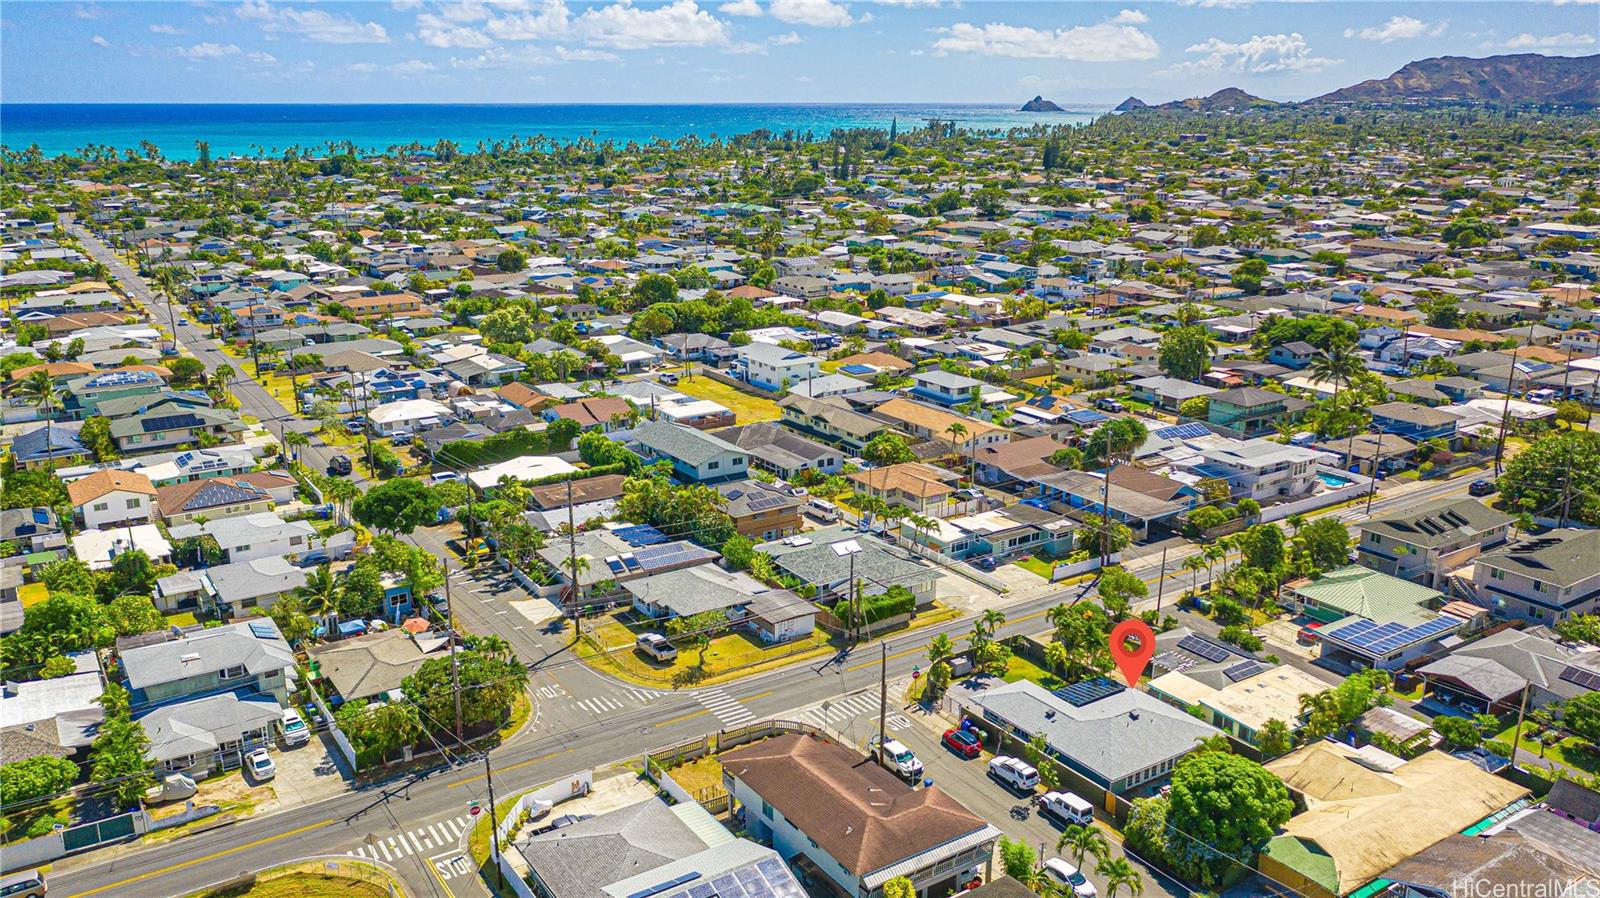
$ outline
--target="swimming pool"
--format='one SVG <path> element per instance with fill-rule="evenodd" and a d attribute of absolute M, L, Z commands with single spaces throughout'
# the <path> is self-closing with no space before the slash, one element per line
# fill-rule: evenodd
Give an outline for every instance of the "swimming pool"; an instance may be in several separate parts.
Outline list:
<path fill-rule="evenodd" d="M 1354 481 L 1348 478 L 1338 474 L 1327 472 L 1318 472 L 1316 476 L 1328 489 L 1338 489 L 1352 484 Z"/>

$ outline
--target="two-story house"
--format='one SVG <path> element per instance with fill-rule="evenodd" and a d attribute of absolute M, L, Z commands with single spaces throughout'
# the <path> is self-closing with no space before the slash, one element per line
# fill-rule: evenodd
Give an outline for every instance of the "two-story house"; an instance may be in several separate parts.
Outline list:
<path fill-rule="evenodd" d="M 73 481 L 67 485 L 67 492 L 76 518 L 85 529 L 96 530 L 150 522 L 156 513 L 157 490 L 146 475 L 137 472 L 107 469 Z"/>
<path fill-rule="evenodd" d="M 1237 387 L 1209 395 L 1208 423 L 1250 437 L 1274 431 L 1279 422 L 1297 420 L 1299 416 L 1311 404 L 1305 400 L 1254 387 Z"/>
<path fill-rule="evenodd" d="M 978 399 L 983 383 L 975 379 L 940 369 L 933 369 L 912 374 L 913 385 L 908 392 L 914 397 L 933 402 L 946 407 L 963 404 Z"/>
<path fill-rule="evenodd" d="M 1379 433 L 1393 434 L 1417 443 L 1436 438 L 1448 442 L 1455 440 L 1458 417 L 1450 412 L 1420 404 L 1405 402 L 1390 402 L 1371 407 L 1372 428 Z"/>
<path fill-rule="evenodd" d="M 1600 602 L 1600 530 L 1559 529 L 1481 554 L 1476 559 L 1473 578 L 1477 600 L 1499 615 L 1552 626 L 1578 614 L 1594 614 Z"/>
<path fill-rule="evenodd" d="M 745 479 L 748 475 L 748 454 L 740 448 L 704 431 L 653 421 L 645 421 L 632 430 L 630 446 L 647 461 L 665 460 L 670 462 L 676 475 L 685 482 L 706 484 Z"/>
<path fill-rule="evenodd" d="M 1359 535 L 1358 548 L 1361 563 L 1369 568 L 1444 591 L 1447 575 L 1473 561 L 1481 552 L 1503 544 L 1507 539 L 1514 516 L 1492 509 L 1470 497 L 1438 499 L 1424 504 L 1383 514 L 1353 525 Z"/>
<path fill-rule="evenodd" d="M 1195 474 L 1226 480 L 1234 499 L 1250 498 L 1259 501 L 1303 496 L 1312 492 L 1318 482 L 1317 465 L 1330 459 L 1326 453 L 1303 447 L 1281 444 L 1265 439 L 1256 439 L 1229 446 L 1203 448 L 1200 454 L 1202 462 L 1192 467 Z"/>
<path fill-rule="evenodd" d="M 851 409 L 846 401 L 837 398 L 815 399 L 792 393 L 778 401 L 783 423 L 794 430 L 817 437 L 831 444 L 836 444 L 857 453 L 876 435 L 894 430 L 889 423 L 878 418 Z"/>
<path fill-rule="evenodd" d="M 118 649 L 133 714 L 149 738 L 148 756 L 163 770 L 231 769 L 240 765 L 246 753 L 269 742 L 288 702 L 286 675 L 295 665 L 294 654 L 270 619 L 253 619 L 219 627 L 193 629 L 176 633 L 160 631 L 126 639 Z"/>
<path fill-rule="evenodd" d="M 237 562 L 277 556 L 295 560 L 305 553 L 319 547 L 315 529 L 305 521 L 286 522 L 273 512 L 261 512 L 172 527 L 169 532 L 174 539 L 185 539 L 209 535 L 215 539 L 221 551 L 225 563 Z"/>
<path fill-rule="evenodd" d="M 820 373 L 820 360 L 813 356 L 769 343 L 753 342 L 738 349 L 738 363 L 742 379 L 754 386 L 774 392 L 785 390 L 802 381 L 817 377 Z"/>
<path fill-rule="evenodd" d="M 881 500 L 888 504 L 901 506 L 921 515 L 941 518 L 974 511 L 981 507 L 980 494 L 959 487 L 960 475 L 942 468 L 917 462 L 910 462 L 885 466 L 852 473 L 848 477 L 857 491 Z"/>
<path fill-rule="evenodd" d="M 805 500 L 755 480 L 747 480 L 719 485 L 717 489 L 722 497 L 722 510 L 732 517 L 737 533 L 755 542 L 763 542 L 782 538 L 801 531 L 804 523 L 800 512 Z"/>
<path fill-rule="evenodd" d="M 1304 369 L 1308 366 L 1317 351 L 1315 347 L 1303 341 L 1290 341 L 1273 347 L 1269 352 L 1267 360 L 1272 363 L 1296 370 Z"/>
<path fill-rule="evenodd" d="M 897 398 L 877 406 L 873 411 L 874 415 L 923 440 L 947 441 L 960 455 L 969 456 L 984 447 L 1010 442 L 1011 432 L 1001 427 L 906 399 Z"/>
<path fill-rule="evenodd" d="M 232 442 L 247 429 L 236 413 L 227 409 L 197 408 L 182 409 L 159 407 L 146 413 L 121 418 L 111 423 L 110 432 L 120 452 L 130 454 L 182 446 L 199 447 L 203 440 L 213 440 L 220 443 Z"/>

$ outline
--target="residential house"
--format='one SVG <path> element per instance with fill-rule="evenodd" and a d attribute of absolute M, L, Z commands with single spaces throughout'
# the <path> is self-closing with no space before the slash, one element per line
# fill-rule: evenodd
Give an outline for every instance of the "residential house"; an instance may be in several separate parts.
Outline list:
<path fill-rule="evenodd" d="M 911 396 L 949 407 L 977 401 L 984 385 L 981 381 L 936 368 L 912 374 L 913 385 L 909 391 Z"/>
<path fill-rule="evenodd" d="M 1054 510 L 1104 515 L 1109 503 L 1109 518 L 1129 526 L 1137 540 L 1144 538 L 1152 524 L 1170 522 L 1192 505 L 1192 500 L 1178 501 L 1167 500 L 1118 483 L 1114 477 L 1108 486 L 1104 475 L 1080 471 L 1057 471 L 1028 476 L 1025 481 L 1037 487 L 1037 499 L 1050 503 Z"/>
<path fill-rule="evenodd" d="M 633 580 L 672 570 L 709 563 L 720 557 L 717 553 L 684 540 L 662 541 L 660 531 L 654 531 L 651 543 L 635 545 L 611 530 L 581 532 L 575 536 L 551 539 L 537 553 L 552 569 L 561 583 L 569 588 L 574 581 L 568 561 L 573 555 L 587 562 L 587 567 L 580 565 L 575 579 L 580 592 L 587 592 L 599 583 L 621 585 Z"/>
<path fill-rule="evenodd" d="M 1065 444 L 1046 436 L 1024 438 L 985 447 L 976 452 L 976 475 L 978 483 L 1002 485 L 1040 474 L 1056 473 L 1059 469 L 1048 461 L 1055 453 L 1065 448 Z"/>
<path fill-rule="evenodd" d="M 135 719 L 145 730 L 150 742 L 148 754 L 161 770 L 231 769 L 242 764 L 244 754 L 271 741 L 288 699 L 287 673 L 295 667 L 294 654 L 270 620 L 259 618 L 221 626 L 176 632 L 162 631 L 129 638 L 118 651 Z"/>
<path fill-rule="evenodd" d="M 646 461 L 665 460 L 670 461 L 677 476 L 687 482 L 706 484 L 745 479 L 748 475 L 748 454 L 740 448 L 706 432 L 659 422 L 645 421 L 631 431 L 630 443 Z"/>
<path fill-rule="evenodd" d="M 1130 797 L 1155 791 L 1183 757 L 1196 750 L 1200 742 L 1218 734 L 1218 729 L 1141 691 L 1101 678 L 1078 683 L 1053 693 L 1028 680 L 1006 684 L 982 680 L 976 686 L 952 691 L 965 716 L 982 721 L 997 735 L 996 752 L 1022 755 L 1022 747 L 1041 733 L 1046 741 L 1048 755 L 1069 774 L 1062 785 L 1097 802 L 1106 793 Z"/>
<path fill-rule="evenodd" d="M 1410 761 L 1321 739 L 1266 765 L 1268 771 L 1283 781 L 1304 806 L 1304 811 L 1290 818 L 1262 850 L 1257 862 L 1260 872 L 1271 881 L 1306 898 L 1340 898 L 1357 892 L 1395 865 L 1501 811 L 1529 794 L 1526 788 L 1440 751 L 1428 751 Z"/>
<path fill-rule="evenodd" d="M 755 480 L 747 480 L 718 485 L 716 488 L 723 498 L 722 508 L 733 520 L 738 534 L 754 541 L 768 541 L 781 538 L 800 531 L 804 525 L 800 512 L 805 500 Z"/>
<path fill-rule="evenodd" d="M 31 680 L 7 681 L 0 689 L 0 764 L 8 764 L 33 757 L 46 756 L 79 760 L 85 758 L 105 714 L 99 702 L 104 690 L 103 674 L 95 650 L 66 653 L 65 657 L 74 663 L 74 672 L 58 677 Z"/>
<path fill-rule="evenodd" d="M 940 898 L 979 876 L 987 880 L 1000 831 L 961 805 L 936 785 L 914 790 L 894 774 L 839 743 L 805 734 L 791 733 L 734 748 L 720 756 L 724 785 L 743 809 L 746 828 L 760 841 L 770 841 L 783 858 L 803 857 L 828 880 L 835 893 L 850 898 L 881 898 L 885 881 L 899 876 L 910 879 L 917 898 Z"/>
<path fill-rule="evenodd" d="M 627 581 L 623 586 L 637 612 L 650 618 L 666 621 L 708 612 L 723 612 L 734 628 L 754 630 L 764 642 L 781 642 L 811 636 L 817 608 L 787 590 L 774 590 L 746 574 L 726 571 L 714 565 L 698 565 Z M 750 609 L 757 606 L 768 617 L 761 623 L 756 622 Z"/>
<path fill-rule="evenodd" d="M 1370 407 L 1372 428 L 1382 434 L 1393 434 L 1416 443 L 1436 439 L 1449 443 L 1455 440 L 1458 416 L 1444 410 L 1407 402 L 1390 402 Z"/>
<path fill-rule="evenodd" d="M 67 544 L 56 512 L 52 508 L 40 506 L 0 510 L 0 542 L 12 544 L 23 555 L 49 550 L 62 548 Z"/>
<path fill-rule="evenodd" d="M 192 523 L 169 528 L 173 539 L 185 539 L 207 535 L 215 539 L 221 551 L 224 562 L 237 562 L 277 556 L 295 560 L 305 553 L 325 546 L 312 526 L 304 521 L 286 522 L 273 512 L 261 512 L 207 521 L 202 524 Z"/>
<path fill-rule="evenodd" d="M 971 456 L 984 447 L 1010 442 L 1011 432 L 1001 427 L 906 399 L 896 398 L 877 406 L 873 411 L 873 415 L 902 429 L 921 440 L 944 441 L 950 444 L 955 451 L 964 456 Z M 950 429 L 957 424 L 963 432 L 959 437 Z"/>
<path fill-rule="evenodd" d="M 607 396 L 586 398 L 544 409 L 543 416 L 546 421 L 565 419 L 576 421 L 582 431 L 597 430 L 607 433 L 628 427 L 627 422 L 633 414 L 633 405 L 623 398 Z"/>
<path fill-rule="evenodd" d="M 1221 391 L 1215 388 L 1165 376 L 1150 376 L 1133 380 L 1129 382 L 1133 398 L 1148 403 L 1161 410 L 1171 413 L 1177 413 L 1181 405 L 1188 400 L 1208 397 Z"/>
<path fill-rule="evenodd" d="M 363 700 L 378 701 L 400 689 L 403 680 L 415 673 L 425 660 L 449 654 L 449 639 L 429 631 L 415 634 L 401 628 L 395 628 L 312 647 L 308 653 L 325 683 L 331 684 L 336 695 L 344 702 Z"/>
<path fill-rule="evenodd" d="M 198 408 L 184 409 L 163 404 L 146 413 L 120 418 L 111 422 L 110 433 L 120 451 L 129 454 L 187 446 L 199 447 L 208 442 L 217 443 L 235 442 L 247 429 L 235 412 L 226 409 Z"/>
<path fill-rule="evenodd" d="M 80 463 L 89 460 L 90 450 L 81 442 L 80 433 L 82 422 L 53 422 L 47 425 L 43 424 L 18 434 L 12 442 L 10 450 L 15 463 L 27 470 L 47 470 Z"/>
<path fill-rule="evenodd" d="M 1273 665 L 1249 659 L 1241 660 L 1234 658 L 1223 669 L 1190 669 L 1169 672 L 1150 681 L 1146 688 L 1151 694 L 1187 711 L 1241 741 L 1259 747 L 1260 733 L 1268 722 L 1275 720 L 1285 723 L 1292 732 L 1301 728 L 1300 696 L 1323 692 L 1330 684 L 1292 665 Z"/>
<path fill-rule="evenodd" d="M 1444 591 L 1450 574 L 1473 562 L 1484 551 L 1506 543 L 1515 516 L 1492 509 L 1475 499 L 1463 496 L 1456 498 L 1441 498 L 1410 508 L 1396 510 L 1356 523 L 1357 545 L 1361 563 L 1375 570 Z"/>
<path fill-rule="evenodd" d="M 1303 341 L 1290 341 L 1273 347 L 1269 352 L 1267 358 L 1269 362 L 1295 370 L 1300 370 L 1306 368 L 1317 353 L 1317 349 L 1310 344 Z"/>
<path fill-rule="evenodd" d="M 1227 480 L 1232 498 L 1249 498 L 1262 502 L 1310 495 L 1323 482 L 1318 478 L 1319 464 L 1329 459 L 1325 453 L 1304 447 L 1276 443 L 1267 438 L 1204 448 L 1200 453 L 1201 463 L 1190 467 L 1194 474 Z"/>
<path fill-rule="evenodd" d="M 1464 709 L 1478 709 L 1491 714 L 1517 714 L 1525 697 L 1528 711 L 1568 700 L 1595 690 L 1600 681 L 1600 650 L 1583 644 L 1563 644 L 1541 627 L 1526 630 L 1504 629 L 1454 648 L 1448 655 L 1417 669 L 1434 698 Z"/>
<path fill-rule="evenodd" d="M 1298 420 L 1300 414 L 1312 404 L 1299 398 L 1254 387 L 1237 387 L 1210 394 L 1207 418 L 1208 423 L 1250 437 L 1274 431 L 1280 422 Z"/>
<path fill-rule="evenodd" d="M 205 592 L 200 604 L 207 610 L 219 613 L 226 618 L 236 618 L 269 608 L 280 598 L 306 585 L 307 577 L 304 569 L 293 564 L 283 557 L 268 556 L 245 561 L 239 561 L 207 568 L 199 575 Z"/>
<path fill-rule="evenodd" d="M 878 595 L 897 585 L 906 587 L 915 595 L 917 607 L 927 607 L 935 599 L 940 570 L 914 554 L 879 540 L 866 538 L 851 528 L 832 526 L 760 544 L 756 548 L 772 557 L 775 569 L 815 588 L 818 601 L 828 604 L 848 594 L 852 574 L 860 584 L 859 591 L 862 596 Z"/>
<path fill-rule="evenodd" d="M 844 454 L 836 448 L 810 440 L 772 423 L 762 422 L 719 431 L 714 435 L 747 451 L 752 465 L 770 471 L 785 480 L 792 480 L 803 471 L 814 471 L 821 474 L 837 474 L 842 469 Z"/>
<path fill-rule="evenodd" d="M 815 436 L 829 443 L 840 445 L 857 453 L 876 435 L 894 430 L 889 423 L 873 416 L 854 411 L 845 400 L 837 398 L 814 399 L 790 393 L 778 401 L 783 423 L 792 429 Z"/>
<path fill-rule="evenodd" d="M 1475 561 L 1473 580 L 1475 600 L 1500 616 L 1553 626 L 1574 615 L 1595 613 L 1600 601 L 1600 530 L 1558 529 L 1480 554 Z"/>
<path fill-rule="evenodd" d="M 217 519 L 239 515 L 273 511 L 277 503 L 272 494 L 266 489 L 239 478 L 218 477 L 191 481 L 158 488 L 156 498 L 161 517 L 170 526 L 192 523 L 198 517 Z"/>
<path fill-rule="evenodd" d="M 737 349 L 741 379 L 754 386 L 774 392 L 786 390 L 801 382 L 820 375 L 820 360 L 813 356 L 770 343 L 754 342 Z"/>
<path fill-rule="evenodd" d="M 1446 604 L 1446 598 L 1436 590 L 1354 564 L 1325 573 L 1320 579 L 1291 581 L 1283 586 L 1281 603 L 1322 624 L 1317 633 L 1324 665 L 1396 670 L 1417 659 L 1439 651 L 1441 645 L 1468 627 L 1468 619 L 1431 610 Z"/>
<path fill-rule="evenodd" d="M 156 512 L 157 490 L 146 476 L 138 472 L 106 469 L 67 484 L 67 492 L 76 519 L 86 529 L 99 529 L 151 522 Z"/>
<path fill-rule="evenodd" d="M 959 487 L 961 475 L 939 467 L 917 462 L 909 462 L 874 468 L 853 473 L 847 477 L 858 491 L 889 504 L 905 508 L 916 514 L 942 518 L 979 510 L 983 505 L 981 493 Z"/>
<path fill-rule="evenodd" d="M 374 433 L 385 436 L 391 436 L 397 433 L 416 433 L 442 426 L 453 418 L 450 407 L 432 399 L 420 398 L 385 403 L 371 409 L 367 416 Z"/>

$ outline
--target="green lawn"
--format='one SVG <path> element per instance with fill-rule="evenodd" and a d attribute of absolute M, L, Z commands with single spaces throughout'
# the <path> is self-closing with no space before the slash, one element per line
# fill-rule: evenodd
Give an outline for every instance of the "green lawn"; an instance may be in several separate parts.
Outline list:
<path fill-rule="evenodd" d="M 1064 681 L 1020 655 L 1014 654 L 1009 658 L 1006 671 L 1002 678 L 1007 682 L 1017 682 L 1023 680 L 1029 680 L 1046 689 L 1053 690 L 1067 685 Z"/>
<path fill-rule="evenodd" d="M 705 376 L 694 376 L 681 379 L 676 389 L 684 394 L 715 402 L 732 410 L 736 416 L 736 423 L 741 424 L 778 420 L 781 416 L 781 411 L 773 400 L 749 394 Z"/>
<path fill-rule="evenodd" d="M 169 625 L 183 627 L 193 626 L 199 623 L 194 612 L 180 612 L 171 614 L 165 616 L 165 620 Z"/>
<path fill-rule="evenodd" d="M 1576 737 L 1570 737 L 1543 749 L 1543 757 L 1567 767 L 1593 775 L 1600 772 L 1600 754 L 1591 749 L 1585 741 Z M 1538 755 L 1541 747 L 1537 739 L 1524 735 L 1518 749 Z M 1511 746 L 1516 727 L 1514 723 L 1493 738 Z M 1525 732 L 1531 729 L 1531 722 L 1524 722 Z"/>
<path fill-rule="evenodd" d="M 1047 580 L 1052 579 L 1054 563 L 1034 556 L 1014 561 L 1015 565 Z"/>

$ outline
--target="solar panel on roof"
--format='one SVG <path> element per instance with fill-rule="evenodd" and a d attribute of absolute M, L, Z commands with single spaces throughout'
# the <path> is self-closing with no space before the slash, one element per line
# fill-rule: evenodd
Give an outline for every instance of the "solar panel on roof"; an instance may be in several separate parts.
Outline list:
<path fill-rule="evenodd" d="M 1056 404 L 1056 399 L 1051 396 L 1044 396 L 1039 399 L 1039 408 L 1046 410 L 1052 410 Z"/>
<path fill-rule="evenodd" d="M 1441 616 L 1411 627 L 1398 622 L 1390 622 L 1379 625 L 1369 620 L 1360 620 L 1322 633 L 1323 639 L 1335 639 L 1378 656 L 1382 656 L 1449 631 L 1460 625 L 1460 620 L 1447 616 Z"/>
<path fill-rule="evenodd" d="M 1246 660 L 1235 664 L 1224 670 L 1224 674 L 1232 681 L 1236 682 L 1253 677 L 1271 668 L 1263 662 L 1252 660 Z"/>
<path fill-rule="evenodd" d="M 45 524 L 49 523 L 49 511 L 42 509 L 34 509 L 32 513 L 33 522 L 41 524 Z"/>
<path fill-rule="evenodd" d="M 690 898 L 712 898 L 715 894 L 714 888 L 708 883 L 698 883 L 686 891 Z"/>
<path fill-rule="evenodd" d="M 785 504 L 789 501 L 786 497 L 776 496 L 763 496 L 749 501 L 748 508 L 754 512 L 758 512 Z"/>
<path fill-rule="evenodd" d="M 1562 680 L 1573 683 L 1583 688 L 1593 690 L 1600 689 L 1600 673 L 1576 666 L 1566 666 L 1558 677 Z"/>
<path fill-rule="evenodd" d="M 1211 432 L 1202 424 L 1192 422 L 1156 429 L 1152 435 L 1165 439 L 1192 439 L 1207 436 Z"/>
<path fill-rule="evenodd" d="M 731 875 L 723 875 L 712 881 L 712 886 L 718 898 L 745 898 L 745 892 L 736 879 Z"/>
<path fill-rule="evenodd" d="M 1127 689 L 1123 685 L 1102 677 L 1054 690 L 1054 694 L 1076 707 L 1082 707 L 1091 703 L 1119 693 Z"/>
<path fill-rule="evenodd" d="M 1214 663 L 1226 660 L 1232 652 L 1228 649 L 1216 643 L 1199 636 L 1190 635 L 1182 638 L 1179 643 L 1179 648 Z"/>
<path fill-rule="evenodd" d="M 273 639 L 277 637 L 277 631 L 271 623 L 264 621 L 252 621 L 248 625 L 250 631 L 255 638 L 266 639 Z"/>

